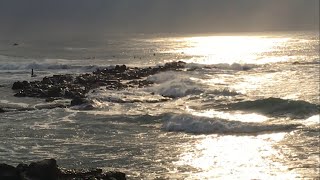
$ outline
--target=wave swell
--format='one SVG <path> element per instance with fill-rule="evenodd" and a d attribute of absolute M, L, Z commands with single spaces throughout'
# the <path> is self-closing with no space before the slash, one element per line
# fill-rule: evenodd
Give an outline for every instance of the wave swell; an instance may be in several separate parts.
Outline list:
<path fill-rule="evenodd" d="M 94 70 L 98 67 L 97 66 L 91 65 L 83 66 L 79 65 L 61 64 L 43 63 L 38 63 L 35 62 L 31 63 L 8 63 L 0 64 L 0 70 L 28 70 L 32 69 L 41 70 L 58 70 L 73 69 Z"/>
<path fill-rule="evenodd" d="M 252 101 L 245 101 L 232 104 L 228 104 L 228 109 L 235 110 L 239 110 L 252 111 L 260 113 L 269 115 L 286 116 L 297 118 L 304 118 L 309 117 L 316 114 L 319 114 L 319 105 L 308 103 L 310 102 L 303 101 L 289 100 L 278 98 L 274 98 L 270 97 L 272 98 L 261 99 Z"/>
<path fill-rule="evenodd" d="M 148 91 L 150 91 L 154 93 L 159 94 L 163 96 L 172 98 L 183 97 L 190 95 L 196 95 L 204 92 L 204 91 L 200 86 L 200 85 L 193 81 L 191 79 L 175 72 L 165 72 L 167 73 L 162 73 L 156 74 L 147 78 L 147 80 L 152 82 L 157 83 L 157 85 L 148 89 Z"/>
<path fill-rule="evenodd" d="M 231 121 L 223 119 L 217 118 L 212 118 L 196 116 L 185 114 L 179 115 L 173 115 L 169 117 L 167 121 L 165 121 L 162 127 L 164 130 L 172 132 L 183 132 L 197 134 L 239 134 L 243 133 L 244 134 L 259 133 L 276 132 L 287 131 L 295 129 L 298 125 L 294 124 L 277 124 L 255 123 L 249 122 Z"/>

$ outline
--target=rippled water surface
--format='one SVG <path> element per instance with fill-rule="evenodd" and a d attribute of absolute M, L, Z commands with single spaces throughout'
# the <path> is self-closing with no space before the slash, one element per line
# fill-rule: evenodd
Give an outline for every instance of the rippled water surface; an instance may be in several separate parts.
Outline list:
<path fill-rule="evenodd" d="M 0 41 L 0 107 L 7 109 L 18 109 L 43 105 L 48 105 L 43 99 L 25 98 L 16 98 L 11 88 L 13 82 L 19 80 L 35 80 L 54 74 L 91 72 L 97 68 L 118 64 L 126 64 L 130 66 L 153 66 L 179 60 L 187 62 L 185 71 L 164 72 L 147 77 L 147 80 L 154 82 L 152 86 L 115 91 L 111 91 L 101 87 L 89 93 L 86 98 L 92 99 L 94 110 L 84 110 L 81 106 L 63 109 L 48 109 L 24 111 L 15 111 L 2 113 L 0 119 L 0 162 L 14 164 L 53 157 L 57 159 L 60 166 L 84 168 L 99 167 L 107 170 L 114 169 L 124 171 L 129 179 L 302 179 L 320 178 L 319 139 L 319 64 L 319 34 L 311 31 L 290 33 L 186 35 L 174 35 L 170 34 L 150 35 L 112 36 L 90 41 L 64 41 L 54 40 L 47 42 L 32 40 L 26 40 L 16 47 L 11 47 L 4 38 Z M 30 77 L 31 67 L 39 75 L 35 78 Z M 68 104 L 71 100 L 62 100 L 52 103 L 63 103 Z M 172 99 L 161 102 L 168 97 Z"/>

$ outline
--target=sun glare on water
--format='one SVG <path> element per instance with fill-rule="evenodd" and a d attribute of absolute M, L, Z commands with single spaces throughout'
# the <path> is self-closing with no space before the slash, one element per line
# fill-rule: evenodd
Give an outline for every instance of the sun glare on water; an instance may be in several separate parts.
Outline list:
<path fill-rule="evenodd" d="M 198 169 L 198 173 L 193 173 L 189 179 L 222 179 L 246 179 L 295 179 L 296 174 L 288 172 L 288 168 L 265 157 L 279 156 L 278 152 L 272 148 L 272 143 L 282 140 L 286 133 L 278 133 L 276 134 L 269 134 L 256 136 L 220 136 L 214 135 L 201 138 L 194 144 L 194 148 L 186 150 L 185 152 L 181 154 L 179 161 L 176 162 L 177 165 L 187 165 L 192 167 Z M 278 172 L 277 174 L 273 174 L 272 172 Z"/>
<path fill-rule="evenodd" d="M 270 57 L 262 56 L 263 53 L 267 53 L 273 51 L 277 46 L 282 45 L 287 42 L 290 38 L 285 38 L 258 36 L 202 36 L 198 37 L 188 37 L 179 39 L 175 39 L 177 43 L 185 43 L 184 47 L 173 50 L 178 53 L 182 53 L 191 56 L 195 56 L 188 62 L 194 63 L 207 64 L 226 63 L 230 64 L 235 63 L 243 63 L 262 64 L 282 61 L 286 61 L 290 57 L 283 58 L 279 58 L 271 56 Z"/>

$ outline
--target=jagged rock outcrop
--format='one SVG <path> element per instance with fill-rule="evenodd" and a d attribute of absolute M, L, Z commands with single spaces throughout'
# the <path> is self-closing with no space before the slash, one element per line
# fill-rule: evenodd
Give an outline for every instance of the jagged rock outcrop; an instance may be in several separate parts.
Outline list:
<path fill-rule="evenodd" d="M 49 77 L 45 77 L 40 81 L 34 81 L 30 82 L 26 81 L 18 81 L 13 83 L 12 88 L 13 90 L 18 91 L 14 96 L 19 97 L 31 97 L 44 98 L 49 101 L 56 98 L 64 98 L 73 99 L 71 105 L 79 105 L 80 101 L 78 100 L 85 98 L 87 93 L 92 89 L 104 86 L 109 90 L 120 90 L 130 88 L 140 88 L 152 85 L 153 83 L 144 79 L 146 77 L 158 73 L 171 70 L 172 71 L 177 71 L 185 68 L 186 63 L 181 61 L 168 63 L 163 66 L 148 67 L 144 68 L 132 67 L 128 67 L 125 65 L 117 65 L 112 68 L 97 69 L 95 72 L 77 75 L 77 76 L 69 74 L 59 75 L 54 75 Z"/>
<path fill-rule="evenodd" d="M 20 164 L 16 167 L 6 164 L 0 164 L 0 179 L 3 180 L 71 180 L 75 179 L 80 180 L 94 179 L 101 180 L 126 180 L 126 176 L 125 173 L 114 171 L 104 172 L 100 169 L 90 169 L 92 170 L 84 169 L 67 169 L 59 168 L 55 159 L 46 159 L 44 160 L 30 163 L 29 165 L 25 164 Z"/>

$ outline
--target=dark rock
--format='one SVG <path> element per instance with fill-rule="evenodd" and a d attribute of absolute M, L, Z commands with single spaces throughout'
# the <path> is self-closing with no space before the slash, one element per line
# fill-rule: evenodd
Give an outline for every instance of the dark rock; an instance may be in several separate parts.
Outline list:
<path fill-rule="evenodd" d="M 45 109 L 49 109 L 62 108 L 66 108 L 67 106 L 63 104 L 45 104 L 41 105 L 37 105 L 36 104 L 35 109 L 40 109 L 38 110 Z"/>
<path fill-rule="evenodd" d="M 22 81 L 24 87 L 29 87 L 30 86 L 30 82 L 28 81 Z"/>
<path fill-rule="evenodd" d="M 23 89 L 24 88 L 24 84 L 22 82 L 18 81 L 16 82 L 14 82 L 12 88 L 14 90 Z"/>
<path fill-rule="evenodd" d="M 114 69 L 118 72 L 122 72 L 126 71 L 127 67 L 126 69 L 126 65 L 120 65 L 122 66 L 116 65 Z"/>
<path fill-rule="evenodd" d="M 126 180 L 126 176 L 125 173 L 114 171 L 103 173 L 101 169 L 85 170 L 63 170 L 65 169 L 61 170 L 61 175 L 58 177 L 61 179 L 76 179 L 80 180 L 89 179 L 110 180 Z"/>
<path fill-rule="evenodd" d="M 19 172 L 15 167 L 5 164 L 0 164 L 0 179 L 3 180 L 20 180 L 20 177 Z"/>
<path fill-rule="evenodd" d="M 74 97 L 76 98 L 72 99 L 71 104 L 71 106 L 75 106 L 84 104 L 88 103 L 88 100 L 84 98 L 78 97 Z"/>
<path fill-rule="evenodd" d="M 46 98 L 45 101 L 48 102 L 52 102 L 59 99 L 60 98 L 48 97 L 50 98 Z"/>
<path fill-rule="evenodd" d="M 24 90 L 22 90 L 20 91 L 13 96 L 20 97 L 26 97 L 27 95 Z"/>
<path fill-rule="evenodd" d="M 0 108 L 0 113 L 2 113 L 7 112 L 2 108 Z"/>
<path fill-rule="evenodd" d="M 20 175 L 20 179 L 25 180 L 29 179 L 26 174 L 28 170 L 29 166 L 26 164 L 20 163 L 22 164 L 19 164 L 16 168 Z"/>
<path fill-rule="evenodd" d="M 80 110 L 93 110 L 96 108 L 91 104 L 86 104 L 80 108 L 82 109 Z"/>
<path fill-rule="evenodd" d="M 85 96 L 80 92 L 75 91 L 77 90 L 66 90 L 65 93 L 64 97 L 67 98 L 73 99 L 74 98 L 78 98 L 76 97 L 80 98 L 78 97 L 84 98 Z"/>
<path fill-rule="evenodd" d="M 126 176 L 125 173 L 113 171 L 109 171 L 111 172 L 107 172 L 105 175 L 110 179 L 115 178 L 113 179 L 120 180 L 126 180 Z"/>
<path fill-rule="evenodd" d="M 86 80 L 85 77 L 81 76 L 79 76 L 76 78 L 76 82 L 80 84 L 86 84 Z"/>
<path fill-rule="evenodd" d="M 53 84 L 53 81 L 49 78 L 48 77 L 44 77 L 42 81 L 43 84 Z"/>
<path fill-rule="evenodd" d="M 29 166 L 26 164 L 20 163 L 22 164 L 20 164 L 15 168 L 20 172 L 24 172 L 28 170 Z"/>
<path fill-rule="evenodd" d="M 55 159 L 46 159 L 38 162 L 34 162 L 30 164 L 27 170 L 26 175 L 32 179 L 47 180 L 54 180 L 58 179 L 59 173 L 60 175 L 60 170 L 59 170 Z"/>
<path fill-rule="evenodd" d="M 28 165 L 26 164 L 19 164 L 16 168 L 12 166 L 5 164 L 0 164 L 0 180 L 87 180 L 91 179 L 104 180 L 126 180 L 126 176 L 124 173 L 115 171 L 103 172 L 102 169 L 89 169 L 91 170 L 85 169 L 66 169 L 58 168 L 58 166 L 55 159 L 48 159 L 37 162 L 33 162 Z"/>
<path fill-rule="evenodd" d="M 145 77 L 158 73 L 166 71 L 176 71 L 180 70 L 185 67 L 186 63 L 181 61 L 173 62 L 167 63 L 163 66 L 150 67 L 144 68 L 132 67 L 128 67 L 125 65 L 117 65 L 113 68 L 98 69 L 91 73 L 81 74 L 77 76 L 73 76 L 69 74 L 63 75 L 54 75 L 49 77 L 45 77 L 40 81 L 34 81 L 30 82 L 26 81 L 20 82 L 20 81 L 13 83 L 12 89 L 20 91 L 13 96 L 20 97 L 31 97 L 46 98 L 50 101 L 53 100 L 48 98 L 66 98 L 73 99 L 74 105 L 79 105 L 85 103 L 80 101 L 79 102 L 79 98 L 84 98 L 86 94 L 91 90 L 97 88 L 101 86 L 106 86 L 106 89 L 111 90 L 120 90 L 130 88 L 142 88 L 150 85 L 154 83 L 145 80 L 144 81 Z"/>
<path fill-rule="evenodd" d="M 54 86 L 48 89 L 48 97 L 59 97 L 63 96 L 63 93 L 61 87 L 55 86 Z"/>

